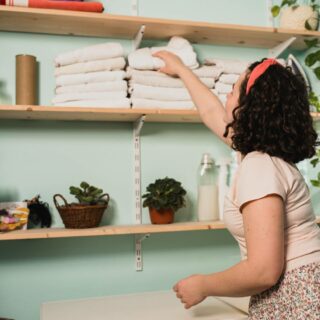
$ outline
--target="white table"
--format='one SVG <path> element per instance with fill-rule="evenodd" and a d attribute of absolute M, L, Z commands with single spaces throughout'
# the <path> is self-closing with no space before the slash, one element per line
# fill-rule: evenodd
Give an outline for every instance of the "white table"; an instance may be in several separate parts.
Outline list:
<path fill-rule="evenodd" d="M 79 300 L 74 300 L 51 302 L 43 303 L 41 309 L 41 320 L 133 320 L 180 320 L 199 319 L 204 320 L 208 319 L 213 320 L 238 320 L 247 319 L 246 313 L 240 310 L 242 306 L 246 306 L 247 300 L 241 301 L 236 308 L 231 305 L 235 299 L 227 300 L 228 303 L 224 302 L 219 298 L 208 298 L 200 304 L 188 310 L 184 309 L 183 305 L 176 297 L 173 291 L 164 291 L 162 292 L 155 292 L 94 298 Z"/>

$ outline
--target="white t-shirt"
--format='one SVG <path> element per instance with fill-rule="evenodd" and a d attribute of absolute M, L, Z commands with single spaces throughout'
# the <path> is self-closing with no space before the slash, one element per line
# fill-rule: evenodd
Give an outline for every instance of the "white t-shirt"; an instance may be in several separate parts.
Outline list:
<path fill-rule="evenodd" d="M 314 214 L 311 202 L 309 190 L 300 172 L 296 166 L 288 163 L 280 158 L 270 156 L 265 153 L 255 151 L 247 154 L 240 164 L 238 168 L 231 186 L 225 199 L 224 208 L 224 221 L 227 227 L 239 244 L 241 252 L 242 259 L 247 259 L 247 252 L 241 208 L 246 203 L 250 201 L 259 199 L 271 194 L 277 194 L 283 199 L 285 206 L 285 222 L 284 226 L 285 244 L 285 261 L 286 263 L 285 272 L 306 264 L 316 262 L 320 262 L 320 229 L 316 223 L 316 218 Z"/>

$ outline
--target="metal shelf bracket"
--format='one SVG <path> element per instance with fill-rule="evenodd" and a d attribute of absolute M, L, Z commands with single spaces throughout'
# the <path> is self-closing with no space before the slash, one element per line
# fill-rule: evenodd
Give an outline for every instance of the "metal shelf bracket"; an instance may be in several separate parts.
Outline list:
<path fill-rule="evenodd" d="M 269 49 L 268 57 L 271 58 L 275 58 L 279 57 L 279 55 L 289 47 L 296 39 L 296 37 L 292 37 L 287 40 L 281 43 L 273 48 Z"/>

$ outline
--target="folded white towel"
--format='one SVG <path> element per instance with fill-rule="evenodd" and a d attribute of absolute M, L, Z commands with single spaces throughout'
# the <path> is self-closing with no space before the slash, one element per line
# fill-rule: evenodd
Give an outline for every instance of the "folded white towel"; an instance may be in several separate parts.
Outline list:
<path fill-rule="evenodd" d="M 214 92 L 218 92 L 219 94 L 223 93 L 221 94 L 226 94 L 232 91 L 233 87 L 233 85 L 229 84 L 221 83 L 219 80 L 217 83 L 216 81 L 215 89 L 216 91 Z"/>
<path fill-rule="evenodd" d="M 126 78 L 126 72 L 122 70 L 118 70 L 120 71 L 102 71 L 85 73 L 73 74 L 61 75 L 56 77 L 56 86 L 79 85 L 79 84 L 92 83 L 100 82 L 113 81 L 122 80 Z"/>
<path fill-rule="evenodd" d="M 194 69 L 199 66 L 196 55 L 191 45 L 187 40 L 177 36 L 172 37 L 167 46 L 163 47 L 142 48 L 137 50 L 133 52 L 128 55 L 128 59 L 129 65 L 133 68 L 141 70 L 157 70 L 165 65 L 163 60 L 159 58 L 151 56 L 155 53 L 159 51 L 164 50 L 171 52 L 179 56 L 185 65 L 192 69 Z"/>
<path fill-rule="evenodd" d="M 250 62 L 246 61 L 230 59 L 222 59 L 208 58 L 204 60 L 205 65 L 211 66 L 214 65 L 223 69 L 223 73 L 241 74 L 242 73 L 247 69 L 250 64 Z"/>
<path fill-rule="evenodd" d="M 136 98 L 140 98 L 167 101 L 178 101 L 191 100 L 190 94 L 186 88 L 172 88 L 156 87 L 148 86 L 137 84 L 133 84 L 128 90 L 132 97 Z"/>
<path fill-rule="evenodd" d="M 120 99 L 113 99 L 95 100 L 91 100 L 71 101 L 62 103 L 58 103 L 54 104 L 55 106 L 74 107 L 87 107 L 108 108 L 130 108 L 130 99 L 126 98 L 122 98 Z"/>
<path fill-rule="evenodd" d="M 182 80 L 177 78 L 171 77 L 151 76 L 137 75 L 133 75 L 129 81 L 129 84 L 139 84 L 157 87 L 163 87 L 180 88 L 185 87 L 185 86 Z M 201 82 L 207 86 L 209 88 L 214 88 L 215 84 L 215 80 L 212 78 L 200 78 Z"/>
<path fill-rule="evenodd" d="M 223 70 L 221 67 L 213 66 L 206 66 L 204 65 L 197 69 L 193 70 L 192 70 L 197 76 L 201 78 L 204 77 L 209 78 L 213 78 L 216 80 L 218 79 L 221 74 L 222 74 Z"/>
<path fill-rule="evenodd" d="M 103 60 L 98 60 L 79 63 L 69 65 L 55 68 L 55 76 L 57 76 L 67 74 L 72 74 L 85 73 L 99 71 L 103 71 L 122 70 L 125 66 L 126 63 L 124 58 L 122 57 L 117 57 L 119 58 L 115 58 Z"/>
<path fill-rule="evenodd" d="M 240 76 L 239 74 L 222 74 L 219 79 L 219 82 L 222 83 L 228 84 L 232 84 L 236 83 Z"/>
<path fill-rule="evenodd" d="M 200 78 L 212 78 L 216 80 L 217 80 L 222 73 L 223 69 L 219 67 L 213 66 L 202 66 L 196 69 L 192 69 L 191 71 Z M 132 68 L 129 65 L 126 70 L 127 72 L 127 76 L 130 80 L 134 75 L 153 76 L 166 77 L 172 78 L 171 77 L 162 72 L 157 71 L 145 70 L 139 70 Z"/>
<path fill-rule="evenodd" d="M 56 57 L 54 61 L 56 66 L 62 66 L 77 63 L 95 60 L 102 60 L 119 57 L 124 56 L 124 51 L 122 46 L 120 43 L 116 43 L 110 42 L 111 43 L 106 43 L 94 45 L 75 50 L 68 52 L 60 54 Z"/>
<path fill-rule="evenodd" d="M 127 91 L 127 81 L 121 80 L 119 81 L 111 81 L 105 82 L 91 83 L 79 85 L 69 86 L 63 86 L 56 88 L 56 92 L 57 94 L 68 93 L 78 93 L 87 92 L 99 92 L 120 91 Z"/>
<path fill-rule="evenodd" d="M 132 108 L 153 109 L 177 109 L 181 110 L 186 109 L 190 110 L 195 108 L 193 101 L 165 101 L 148 99 L 132 98 L 131 97 L 132 104 Z"/>
<path fill-rule="evenodd" d="M 89 100 L 111 100 L 124 98 L 128 95 L 126 91 L 117 91 L 115 92 L 96 92 L 74 93 L 70 93 L 58 94 L 54 97 L 52 101 L 54 104 L 67 102 L 68 101 Z"/>

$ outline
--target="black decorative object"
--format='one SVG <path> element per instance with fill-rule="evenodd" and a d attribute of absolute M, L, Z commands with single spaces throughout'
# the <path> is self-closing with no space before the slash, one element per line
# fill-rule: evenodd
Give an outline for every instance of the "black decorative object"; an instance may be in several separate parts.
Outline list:
<path fill-rule="evenodd" d="M 39 224 L 41 228 L 48 228 L 50 227 L 52 223 L 52 219 L 48 203 L 43 202 L 39 200 L 41 195 L 37 195 L 37 196 L 33 198 L 30 200 L 26 200 L 26 201 L 28 205 L 28 209 L 30 210 L 28 222 L 28 229 L 39 226 Z"/>

